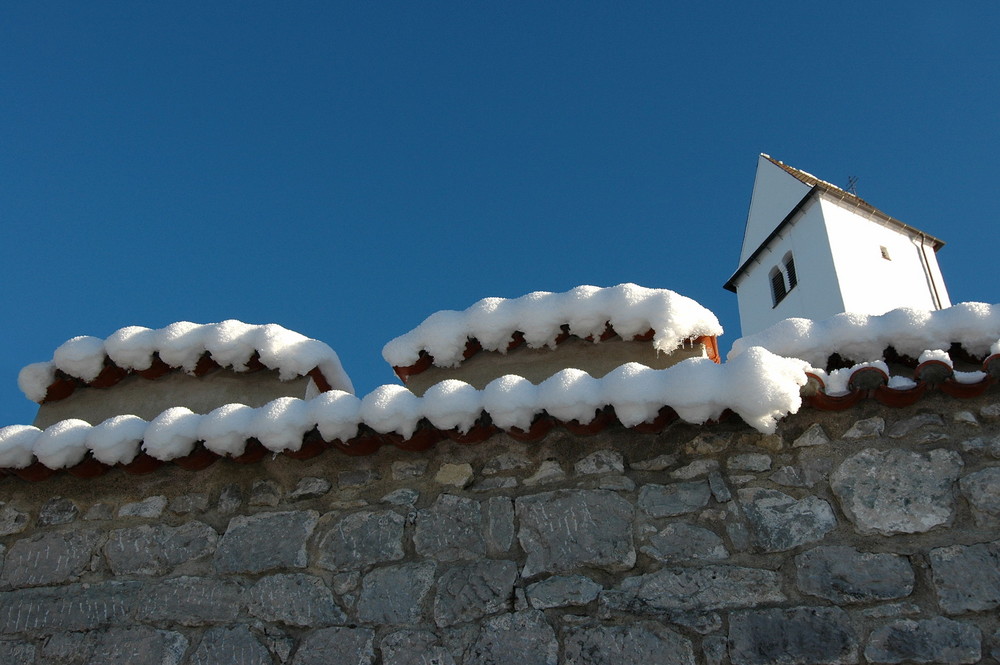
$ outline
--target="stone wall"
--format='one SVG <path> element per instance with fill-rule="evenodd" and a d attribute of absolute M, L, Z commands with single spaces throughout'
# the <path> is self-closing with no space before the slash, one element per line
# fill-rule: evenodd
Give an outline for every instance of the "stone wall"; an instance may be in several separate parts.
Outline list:
<path fill-rule="evenodd" d="M 614 428 L 586 438 L 555 430 L 539 443 L 525 444 L 501 435 L 476 445 L 445 443 L 422 453 L 385 448 L 370 457 L 350 457 L 332 450 L 305 462 L 280 456 L 247 466 L 223 460 L 197 473 L 169 465 L 143 477 L 116 471 L 85 481 L 65 474 L 32 484 L 11 476 L 0 482 L 0 663 L 312 664 L 703 663 L 991 663 L 1000 653 L 997 612 L 1000 596 L 1000 406 L 994 393 L 967 402 L 934 395 L 906 409 L 888 409 L 871 400 L 840 414 L 807 409 L 783 421 L 776 435 L 762 436 L 736 420 L 704 427 L 676 424 L 659 435 Z"/>

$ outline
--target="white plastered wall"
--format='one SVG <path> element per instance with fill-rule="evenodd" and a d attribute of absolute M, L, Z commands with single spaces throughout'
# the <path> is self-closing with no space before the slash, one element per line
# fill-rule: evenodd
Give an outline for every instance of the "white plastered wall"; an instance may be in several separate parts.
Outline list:
<path fill-rule="evenodd" d="M 743 264 L 768 236 L 809 191 L 810 187 L 797 179 L 762 156 L 759 156 L 751 201 L 739 263 Z"/>

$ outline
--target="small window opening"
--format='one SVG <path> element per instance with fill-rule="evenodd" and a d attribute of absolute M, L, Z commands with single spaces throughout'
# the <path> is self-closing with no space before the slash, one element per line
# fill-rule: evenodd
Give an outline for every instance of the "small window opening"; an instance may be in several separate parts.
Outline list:
<path fill-rule="evenodd" d="M 794 260 L 790 252 L 785 257 L 784 261 L 787 275 L 788 277 L 789 291 L 797 285 L 797 276 L 795 268 Z"/>
<path fill-rule="evenodd" d="M 787 294 L 785 283 L 784 275 L 781 270 L 776 267 L 771 270 L 770 278 L 772 291 L 773 306 L 777 306 L 784 298 Z"/>
<path fill-rule="evenodd" d="M 881 255 L 883 259 L 891 261 L 892 260 L 887 247 L 883 246 L 880 246 Z"/>

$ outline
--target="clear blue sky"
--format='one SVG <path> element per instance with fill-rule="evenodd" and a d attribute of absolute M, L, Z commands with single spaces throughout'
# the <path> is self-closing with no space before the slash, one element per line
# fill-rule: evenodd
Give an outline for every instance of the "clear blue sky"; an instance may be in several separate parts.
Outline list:
<path fill-rule="evenodd" d="M 737 262 L 757 156 L 761 151 L 842 186 L 857 175 L 860 195 L 895 217 L 948 241 L 939 258 L 953 301 L 1000 301 L 995 265 L 999 239 L 996 198 L 1000 147 L 1000 3 L 843 3 L 815 9 L 808 3 L 169 2 L 97 2 L 7 2 L 0 11 L 0 302 L 4 332 L 0 353 L 0 425 L 31 422 L 36 408 L 15 387 L 20 366 L 49 359 L 56 346 L 78 334 L 105 336 L 125 325 L 160 327 L 177 320 L 275 322 L 332 345 L 361 393 L 396 379 L 380 354 L 382 345 L 439 309 L 463 309 L 480 298 L 626 282 L 673 289 L 714 310 L 726 329 L 723 350 L 739 335 L 735 296 L 721 289 Z"/>

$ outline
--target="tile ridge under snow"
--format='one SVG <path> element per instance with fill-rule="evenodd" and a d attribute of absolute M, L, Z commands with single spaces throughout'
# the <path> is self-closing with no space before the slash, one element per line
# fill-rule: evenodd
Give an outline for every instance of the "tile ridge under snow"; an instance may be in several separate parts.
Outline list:
<path fill-rule="evenodd" d="M 731 410 L 760 432 L 773 433 L 779 419 L 801 407 L 800 388 L 806 384 L 806 362 L 778 357 L 763 349 L 750 349 L 732 362 L 720 365 L 704 358 L 689 359 L 661 371 L 631 362 L 598 379 L 578 369 L 564 369 L 537 385 L 513 374 L 498 378 L 481 390 L 458 380 L 446 380 L 429 388 L 421 397 L 398 385 L 383 385 L 362 398 L 334 389 L 311 399 L 280 398 L 258 408 L 231 403 L 202 416 L 180 406 L 168 409 L 149 422 L 126 414 L 95 425 L 77 419 L 61 421 L 43 430 L 31 426 L 13 425 L 0 429 L 0 468 L 25 469 L 37 460 L 49 469 L 73 468 L 90 456 L 102 465 L 129 464 L 142 452 L 158 460 L 176 460 L 192 454 L 199 440 L 210 453 L 240 458 L 250 439 L 256 439 L 269 451 L 296 453 L 314 429 L 324 441 L 350 443 L 367 431 L 405 441 L 413 438 L 424 420 L 438 431 L 470 432 L 486 413 L 496 429 L 528 431 L 542 412 L 564 423 L 589 424 L 609 405 L 623 426 L 634 427 L 655 421 L 667 406 L 683 420 L 701 424 Z"/>
<path fill-rule="evenodd" d="M 622 339 L 631 339 L 653 330 L 653 345 L 658 351 L 671 352 L 687 339 L 722 335 L 723 329 L 712 312 L 691 299 L 666 289 L 652 289 L 627 283 L 605 288 L 585 285 L 560 293 L 538 291 L 514 299 L 484 298 L 463 311 L 445 310 L 434 313 L 412 330 L 388 342 L 383 349 L 383 356 L 393 367 L 407 367 L 419 362 L 422 352 L 431 356 L 435 366 L 453 368 L 462 362 L 467 342 L 474 338 L 485 350 L 505 353 L 514 333 L 521 332 L 529 348 L 553 347 L 567 325 L 571 335 L 598 340 L 609 324 Z"/>
<path fill-rule="evenodd" d="M 232 320 L 217 323 L 197 324 L 185 321 L 177 322 L 160 329 L 131 326 L 120 329 L 105 339 L 88 336 L 74 337 L 57 348 L 51 361 L 31 364 L 21 369 L 17 384 L 27 397 L 36 402 L 43 402 L 50 387 L 57 378 L 57 371 L 87 384 L 98 378 L 109 362 L 122 370 L 139 372 L 149 369 L 157 358 L 169 367 L 192 373 L 206 352 L 220 366 L 240 372 L 249 370 L 247 364 L 256 356 L 262 365 L 278 372 L 281 381 L 305 376 L 318 369 L 329 386 L 338 390 L 353 393 L 353 386 L 336 353 L 326 344 L 275 324 L 255 325 Z"/>

